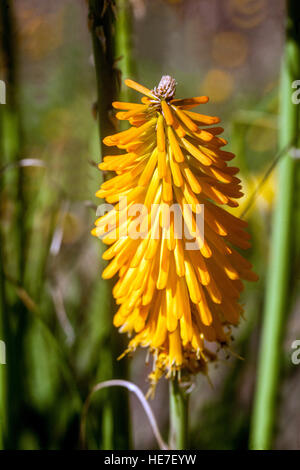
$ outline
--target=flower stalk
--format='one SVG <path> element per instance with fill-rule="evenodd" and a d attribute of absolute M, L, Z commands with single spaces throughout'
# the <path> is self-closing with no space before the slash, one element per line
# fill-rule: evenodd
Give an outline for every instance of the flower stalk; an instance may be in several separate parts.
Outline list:
<path fill-rule="evenodd" d="M 97 111 L 99 131 L 101 161 L 103 156 L 103 138 L 116 130 L 116 126 L 113 116 L 111 103 L 119 94 L 119 72 L 115 62 L 116 36 L 115 32 L 118 25 L 116 18 L 116 2 L 103 0 L 89 0 L 89 25 L 92 38 L 97 87 Z M 130 447 L 130 442 L 128 399 L 128 395 L 124 390 L 122 398 L 113 391 L 106 395 L 102 409 L 102 423 L 103 447 L 111 449 L 122 449 Z M 123 347 L 118 336 L 112 327 L 111 318 L 115 308 L 110 286 L 107 287 L 100 320 L 107 331 L 107 340 L 103 346 L 101 353 L 102 360 L 98 372 L 98 380 L 104 380 L 116 377 L 125 379 L 127 374 L 127 368 L 120 366 L 116 359 Z M 109 173 L 105 173 L 103 177 L 104 181 Z"/>
<path fill-rule="evenodd" d="M 188 449 L 188 406 L 189 398 L 185 390 L 181 387 L 177 377 L 171 380 L 169 385 L 170 389 L 170 394 L 169 398 L 170 402 L 170 433 L 169 440 L 170 448 L 178 450 L 184 450 Z"/>
<path fill-rule="evenodd" d="M 118 59 L 118 67 L 121 73 L 122 79 L 135 75 L 135 68 L 132 53 L 132 4 L 127 0 L 117 0 L 117 13 L 116 44 L 116 56 Z M 129 88 L 121 85 L 120 95 L 121 99 L 130 100 L 132 94 Z"/>
<path fill-rule="evenodd" d="M 254 449 L 270 449 L 272 445 L 277 404 L 277 396 L 282 358 L 282 341 L 286 323 L 289 304 L 289 286 L 291 274 L 291 267 L 293 220 L 293 211 L 296 165 L 299 165 L 287 150 L 285 157 L 279 162 L 279 176 L 277 202 L 274 213 L 267 288 L 260 349 L 257 382 L 253 412 L 250 442 L 250 447 Z M 294 104 L 292 100 L 292 83 L 300 77 L 300 38 L 299 34 L 300 8 L 299 2 L 295 0 L 288 0 L 287 5 L 287 23 L 285 51 L 281 74 L 281 97 L 279 146 L 282 149 L 291 144 L 295 145 L 299 131 L 299 119 L 298 115 L 299 105 Z"/>

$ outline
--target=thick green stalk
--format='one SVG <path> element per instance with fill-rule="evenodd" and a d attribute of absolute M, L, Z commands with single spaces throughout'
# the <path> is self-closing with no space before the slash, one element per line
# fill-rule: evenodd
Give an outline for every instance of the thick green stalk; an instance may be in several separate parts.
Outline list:
<path fill-rule="evenodd" d="M 105 151 L 102 138 L 116 132 L 115 122 L 113 118 L 112 102 L 118 98 L 120 81 L 119 73 L 115 61 L 115 31 L 118 26 L 115 16 L 116 10 L 116 5 L 114 1 L 96 0 L 89 0 L 89 23 L 92 37 L 97 86 L 97 109 L 101 150 L 101 159 Z M 127 449 L 130 445 L 128 396 L 126 392 L 113 390 L 106 394 L 105 400 L 102 404 L 102 447 L 108 449 Z M 104 380 L 114 378 L 126 378 L 126 362 L 118 363 L 117 358 L 124 349 L 124 345 L 112 323 L 115 306 L 112 296 L 112 283 L 108 283 L 105 290 L 105 297 L 100 305 L 102 318 L 98 320 L 105 323 L 107 332 L 106 339 L 103 344 L 103 349 L 98 356 L 100 362 L 97 380 Z"/>
<path fill-rule="evenodd" d="M 117 17 L 116 40 L 116 55 L 118 58 L 118 67 L 121 73 L 121 81 L 122 79 L 120 97 L 126 101 L 130 101 L 132 93 L 131 89 L 123 84 L 124 79 L 133 77 L 135 73 L 135 68 L 132 53 L 132 8 L 131 3 L 127 0 L 117 0 Z"/>
<path fill-rule="evenodd" d="M 181 388 L 179 383 L 177 377 L 170 381 L 170 394 L 169 398 L 170 402 L 170 432 L 169 441 L 171 449 L 183 450 L 188 448 L 188 396 L 185 391 Z"/>
<path fill-rule="evenodd" d="M 119 80 L 120 89 L 119 90 L 119 99 L 127 101 L 131 101 L 131 89 L 124 85 L 124 80 L 125 78 L 134 76 L 134 63 L 132 55 L 132 4 L 127 0 L 117 0 L 116 4 L 117 8 L 116 25 L 116 35 L 115 42 L 116 56 L 118 59 L 117 65 L 120 73 Z M 129 361 L 127 357 L 123 357 L 122 363 L 117 364 L 117 377 L 125 379 L 129 374 Z M 132 445 L 132 440 L 129 411 L 129 406 L 128 409 L 123 416 L 123 419 L 127 418 L 128 439 L 126 444 L 129 449 Z M 120 390 L 119 393 L 125 404 L 128 400 L 128 392 L 124 390 Z M 120 121 L 119 126 L 120 130 L 126 129 L 128 123 Z M 122 338 L 118 342 L 124 345 L 124 339 Z M 123 425 L 125 429 L 125 423 Z"/>
<path fill-rule="evenodd" d="M 102 141 L 104 137 L 115 132 L 112 116 L 112 102 L 118 97 L 119 87 L 118 71 L 115 65 L 115 23 L 114 2 L 108 2 L 104 0 L 89 0 L 89 24 L 92 37 L 94 58 L 97 84 L 97 107 L 99 132 L 101 143 L 101 157 L 105 151 L 105 147 Z"/>
<path fill-rule="evenodd" d="M 250 443 L 250 447 L 254 449 L 271 449 L 276 413 L 277 397 L 282 359 L 282 340 L 287 318 L 289 303 L 289 285 L 291 274 L 292 239 L 293 227 L 293 204 L 295 167 L 300 164 L 288 153 L 279 164 L 279 175 L 277 201 L 274 214 L 268 277 L 266 297 L 258 367 L 257 384 L 254 403 Z M 300 77 L 300 39 L 299 35 L 300 5 L 298 0 L 289 0 L 287 11 L 287 31 L 285 51 L 281 75 L 281 99 L 279 144 L 282 149 L 291 142 L 296 143 L 299 132 L 298 114 L 299 105 L 292 103 L 292 82 Z"/>

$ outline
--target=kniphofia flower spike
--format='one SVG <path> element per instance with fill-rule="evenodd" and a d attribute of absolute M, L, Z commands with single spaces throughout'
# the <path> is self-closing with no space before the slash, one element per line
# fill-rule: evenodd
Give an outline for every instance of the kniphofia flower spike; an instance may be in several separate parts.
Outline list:
<path fill-rule="evenodd" d="M 131 80 L 125 80 L 126 85 L 143 94 L 141 103 L 114 102 L 113 107 L 119 110 L 115 116 L 120 120 L 128 120 L 131 125 L 129 129 L 105 138 L 104 143 L 108 146 L 116 146 L 125 152 L 119 155 L 106 156 L 99 166 L 101 170 L 116 172 L 116 176 L 103 183 L 96 195 L 115 205 L 112 210 L 98 219 L 92 233 L 103 238 L 104 243 L 110 246 L 103 255 L 104 259 L 111 260 L 103 273 L 104 280 L 118 274 L 118 280 L 113 289 L 113 294 L 119 307 L 114 317 L 114 325 L 131 336 L 127 352 L 133 351 L 139 346 L 149 348 L 154 358 L 153 372 L 149 375 L 153 384 L 164 374 L 169 378 L 179 371 L 186 375 L 207 371 L 207 363 L 216 357 L 210 348 L 210 343 L 219 343 L 222 347 L 230 342 L 232 325 L 237 325 L 243 310 L 239 302 L 244 280 L 253 281 L 258 279 L 250 263 L 236 250 L 250 248 L 249 235 L 245 230 L 247 223 L 226 211 L 223 206 L 238 207 L 237 199 L 242 196 L 240 181 L 236 176 L 239 168 L 227 166 L 227 162 L 233 159 L 235 155 L 221 148 L 227 143 L 220 135 L 223 130 L 220 126 L 210 127 L 220 122 L 219 118 L 196 113 L 192 109 L 207 102 L 209 97 L 203 96 L 185 99 L 174 99 L 176 81 L 168 76 L 163 76 L 158 86 L 151 90 Z M 120 235 L 122 213 L 135 203 L 142 204 L 149 210 L 153 204 L 158 207 L 149 229 L 149 211 L 142 217 L 139 213 L 127 217 L 126 224 L 127 230 L 139 220 L 140 227 L 146 221 L 146 235 L 140 238 Z M 177 203 L 183 217 L 184 236 L 177 236 L 174 216 L 165 222 L 164 210 Z M 200 204 L 204 204 L 204 236 L 197 230 L 196 217 Z M 192 238 L 198 249 L 188 250 L 185 243 Z M 125 210 L 118 201 L 126 196 L 128 206 Z M 184 211 L 185 205 L 190 205 L 192 211 Z"/>

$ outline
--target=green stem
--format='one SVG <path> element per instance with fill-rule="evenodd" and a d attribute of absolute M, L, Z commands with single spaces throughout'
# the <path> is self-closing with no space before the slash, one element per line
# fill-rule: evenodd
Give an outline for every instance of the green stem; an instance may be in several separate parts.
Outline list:
<path fill-rule="evenodd" d="M 183 450 L 188 448 L 188 396 L 185 391 L 181 388 L 179 383 L 177 377 L 170 381 L 170 435 L 169 440 L 171 449 Z"/>
<path fill-rule="evenodd" d="M 116 55 L 118 58 L 118 66 L 121 72 L 121 80 L 132 77 L 135 73 L 135 68 L 132 53 L 132 8 L 131 3 L 127 0 L 117 0 L 117 17 L 116 40 Z M 125 86 L 122 81 L 121 87 L 120 98 L 130 102 L 132 94 L 131 89 Z"/>
<path fill-rule="evenodd" d="M 103 138 L 115 132 L 112 116 L 113 116 L 112 102 L 118 97 L 119 89 L 119 85 L 118 72 L 115 66 L 115 20 L 113 6 L 104 6 L 108 3 L 104 0 L 89 0 L 89 18 L 93 47 L 93 52 L 95 64 L 97 87 L 97 105 L 99 132 L 101 143 L 101 156 L 103 156 L 105 149 L 103 142 Z"/>
<path fill-rule="evenodd" d="M 250 442 L 250 447 L 254 449 L 271 449 L 276 414 L 277 396 L 282 358 L 282 340 L 287 318 L 289 295 L 288 291 L 291 274 L 292 238 L 293 228 L 293 203 L 295 176 L 296 161 L 288 153 L 281 161 L 279 165 L 279 175 L 277 201 L 274 214 L 267 288 L 258 368 L 257 385 L 254 402 Z M 280 148 L 284 148 L 290 141 L 295 143 L 299 132 L 298 119 L 298 113 L 299 105 L 292 103 L 292 82 L 300 77 L 300 40 L 299 36 L 300 6 L 298 0 L 289 0 L 287 4 L 287 32 L 284 58 L 281 75 L 281 118 L 279 140 Z"/>
<path fill-rule="evenodd" d="M 119 73 L 115 61 L 115 53 L 116 45 L 115 30 L 119 27 L 115 17 L 116 9 L 115 1 L 89 0 L 89 21 L 92 38 L 97 86 L 97 107 L 100 142 L 101 158 L 106 150 L 103 144 L 103 138 L 116 132 L 113 116 L 112 102 L 118 98 L 120 89 Z M 114 390 L 106 394 L 106 399 L 101 401 L 102 409 L 102 447 L 106 449 L 125 449 L 130 448 L 129 413 L 128 393 L 124 391 L 118 392 Z M 105 299 L 102 299 L 102 306 L 105 304 L 101 311 L 102 318 L 99 320 L 106 325 L 107 333 L 103 348 L 99 355 L 100 361 L 97 380 L 105 380 L 113 378 L 126 378 L 127 370 L 127 361 L 118 362 L 117 358 L 124 349 L 123 341 L 113 326 L 112 321 L 115 305 L 112 295 L 112 281 L 107 286 Z M 106 180 L 107 174 L 102 177 Z"/>

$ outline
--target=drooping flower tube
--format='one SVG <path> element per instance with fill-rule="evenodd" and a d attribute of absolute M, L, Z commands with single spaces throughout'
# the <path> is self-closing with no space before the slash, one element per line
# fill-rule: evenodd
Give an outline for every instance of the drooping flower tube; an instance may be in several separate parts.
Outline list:
<path fill-rule="evenodd" d="M 118 308 L 113 320 L 114 325 L 131 337 L 126 353 L 133 351 L 139 346 L 148 348 L 154 359 L 150 380 L 154 385 L 163 374 L 170 378 L 179 373 L 186 375 L 207 371 L 207 364 L 216 357 L 211 343 L 227 346 L 231 339 L 231 326 L 238 324 L 244 308 L 238 303 L 244 280 L 256 281 L 257 277 L 250 263 L 237 250 L 250 248 L 247 223 L 225 210 L 223 206 L 238 207 L 237 199 L 242 196 L 240 181 L 236 176 L 239 170 L 227 164 L 235 155 L 223 149 L 227 142 L 220 135 L 224 129 L 216 125 L 220 118 L 194 112 L 193 108 L 204 105 L 209 99 L 205 96 L 183 99 L 174 99 L 176 81 L 169 76 L 163 76 L 158 86 L 151 90 L 131 80 L 125 80 L 126 85 L 143 94 L 140 103 L 113 102 L 113 106 L 118 110 L 116 117 L 120 120 L 128 120 L 131 128 L 104 138 L 105 145 L 118 147 L 123 152 L 118 155 L 107 155 L 99 166 L 101 170 L 115 172 L 116 176 L 104 182 L 96 195 L 112 205 L 112 209 L 98 219 L 92 233 L 109 246 L 102 256 L 106 260 L 111 260 L 101 276 L 106 279 L 119 275 L 112 291 Z M 131 210 L 134 205 L 145 208 L 139 213 Z M 130 236 L 134 227 L 141 236 Z M 199 213 L 202 217 L 202 231 L 199 227 Z M 170 210 L 172 206 L 179 208 L 176 214 Z"/>

